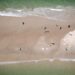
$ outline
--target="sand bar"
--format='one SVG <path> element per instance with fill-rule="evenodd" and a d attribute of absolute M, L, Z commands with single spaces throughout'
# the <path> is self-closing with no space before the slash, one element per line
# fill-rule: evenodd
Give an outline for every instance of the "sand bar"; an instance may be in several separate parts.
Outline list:
<path fill-rule="evenodd" d="M 67 51 L 67 53 L 65 49 L 65 51 L 60 47 L 62 47 L 62 43 L 61 42 L 64 37 L 70 32 L 73 32 L 75 29 L 75 22 L 71 20 L 67 21 L 63 21 L 47 19 L 47 18 L 39 16 L 35 16 L 19 17 L 10 17 L 0 16 L 0 61 L 8 61 L 13 60 L 11 61 L 22 60 L 36 60 L 46 58 L 70 58 L 74 59 L 75 57 L 75 51 L 71 52 L 73 51 Z"/>

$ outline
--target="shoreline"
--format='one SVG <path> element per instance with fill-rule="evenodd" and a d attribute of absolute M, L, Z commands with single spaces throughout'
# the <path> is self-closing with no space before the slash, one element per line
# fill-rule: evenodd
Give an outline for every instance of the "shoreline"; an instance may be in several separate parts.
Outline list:
<path fill-rule="evenodd" d="M 53 62 L 57 61 L 55 62 L 75 62 L 75 59 L 67 59 L 61 58 L 59 59 L 46 59 L 34 60 L 27 60 L 15 61 L 8 61 L 0 62 L 0 65 L 13 64 L 26 63 L 33 63 L 31 62 L 36 63 L 43 62 L 44 61 Z"/>
<path fill-rule="evenodd" d="M 50 19 L 63 21 L 68 20 L 70 19 L 71 21 L 70 17 L 71 19 L 71 17 L 75 19 L 74 12 L 75 14 L 75 8 L 73 7 L 67 7 L 57 6 L 56 8 L 48 7 L 41 7 L 30 9 L 24 8 L 26 9 L 19 9 L 7 8 L 6 10 L 0 11 L 0 16 L 14 17 L 21 17 L 34 16 L 44 17 Z M 65 15 L 67 16 L 64 16 Z"/>

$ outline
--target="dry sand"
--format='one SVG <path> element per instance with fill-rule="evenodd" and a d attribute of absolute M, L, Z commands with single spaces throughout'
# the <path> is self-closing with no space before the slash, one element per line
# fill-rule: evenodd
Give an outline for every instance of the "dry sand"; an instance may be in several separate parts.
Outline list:
<path fill-rule="evenodd" d="M 72 21 L 64 21 L 54 20 L 48 19 L 44 17 L 35 16 L 19 17 L 8 17 L 0 16 L 0 61 L 9 61 L 26 60 L 42 59 L 47 58 L 62 58 L 64 55 L 64 58 L 75 58 L 75 53 L 74 53 L 75 51 L 73 51 L 73 54 L 72 51 L 69 51 L 69 52 L 65 50 L 65 52 L 62 45 L 63 42 L 61 42 L 65 35 L 71 31 L 74 31 L 75 29 L 75 22 L 71 20 Z"/>

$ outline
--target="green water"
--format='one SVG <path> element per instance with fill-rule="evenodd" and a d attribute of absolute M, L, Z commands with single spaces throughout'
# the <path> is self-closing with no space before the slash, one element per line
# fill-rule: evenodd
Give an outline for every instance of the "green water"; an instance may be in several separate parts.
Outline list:
<path fill-rule="evenodd" d="M 31 63 L 19 64 L 5 65 L 0 66 L 0 75 L 75 75 L 75 63 L 73 62 L 60 62 L 62 63 L 56 62 L 42 62 L 38 63 Z"/>
<path fill-rule="evenodd" d="M 11 8 L 22 8 L 27 7 L 28 8 L 39 7 L 43 7 L 56 6 L 60 5 L 65 6 L 74 6 L 75 4 L 75 0 L 0 0 L 0 9 Z"/>

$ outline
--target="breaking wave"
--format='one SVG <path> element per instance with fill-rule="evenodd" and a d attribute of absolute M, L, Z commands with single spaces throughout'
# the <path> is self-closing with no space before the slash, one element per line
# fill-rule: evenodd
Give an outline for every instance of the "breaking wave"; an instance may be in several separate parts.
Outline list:
<path fill-rule="evenodd" d="M 34 8 L 32 9 L 33 8 L 29 9 L 25 8 L 23 9 L 19 9 L 7 8 L 6 10 L 0 11 L 0 16 L 6 16 L 19 17 L 32 16 L 38 16 L 47 17 L 49 19 L 55 19 L 53 20 L 62 19 L 68 19 L 72 18 L 70 17 L 75 18 L 75 9 L 72 7 L 63 7 L 59 6 L 55 8 L 45 7 Z"/>

